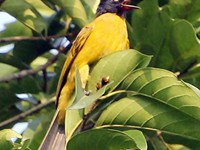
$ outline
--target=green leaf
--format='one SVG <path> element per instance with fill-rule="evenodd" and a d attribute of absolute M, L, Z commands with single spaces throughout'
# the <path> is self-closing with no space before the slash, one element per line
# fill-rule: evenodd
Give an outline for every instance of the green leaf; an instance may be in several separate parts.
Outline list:
<path fill-rule="evenodd" d="M 0 133 L 0 149 L 10 150 L 11 149 L 14 147 L 13 143 L 11 142 L 11 138 L 22 138 L 21 135 L 10 129 L 3 129 L 5 130 L 1 130 Z"/>
<path fill-rule="evenodd" d="M 146 69 L 141 69 L 134 72 L 123 81 L 120 88 L 136 92 L 139 94 L 147 96 L 156 100 L 157 101 L 164 103 L 169 106 L 177 109 L 190 116 L 195 119 L 200 120 L 200 98 L 199 94 L 200 92 L 199 90 L 195 90 L 187 85 L 176 77 L 174 73 L 165 70 L 153 68 L 144 68 Z"/>
<path fill-rule="evenodd" d="M 189 22 L 182 20 L 175 22 L 174 24 L 171 31 L 170 46 L 175 61 L 174 62 L 174 67 L 179 68 L 177 69 L 182 70 L 186 67 L 184 66 L 191 66 L 198 57 L 200 57 L 200 44 L 195 34 L 195 32 L 192 26 Z"/>
<path fill-rule="evenodd" d="M 182 136 L 182 137 L 195 140 L 200 141 L 200 121 L 198 121 L 186 114 L 181 111 L 167 105 L 163 103 L 155 101 L 153 98 L 142 96 L 132 96 L 123 98 L 109 106 L 102 114 L 96 123 L 96 127 L 103 126 L 114 126 L 112 125 L 122 126 L 135 127 L 148 130 L 150 131 L 155 130 L 159 130 L 168 134 Z"/>
<path fill-rule="evenodd" d="M 200 12 L 200 1 L 196 0 L 170 0 L 169 7 L 170 15 L 174 18 L 176 18 L 185 19 L 189 21 L 194 25 L 196 25 L 199 20 Z"/>
<path fill-rule="evenodd" d="M 1 31 L 0 33 L 0 37 L 4 38 L 6 37 L 21 36 L 31 36 L 32 34 L 31 29 L 26 26 L 20 22 L 19 21 L 15 21 L 15 22 L 7 24 L 5 24 L 5 30 Z"/>
<path fill-rule="evenodd" d="M 10 74 L 15 72 L 19 70 L 18 69 L 12 66 L 6 64 L 0 63 L 1 72 L 0 73 L 0 78 L 2 78 L 2 77 L 10 75 Z M 0 57 L 1 57 L 1 56 L 0 55 Z"/>
<path fill-rule="evenodd" d="M 47 6 L 42 0 L 25 0 L 30 4 L 43 16 L 48 17 L 52 15 L 54 13 L 55 13 L 52 9 Z"/>
<path fill-rule="evenodd" d="M 70 150 L 80 149 L 85 150 L 114 150 L 112 149 L 118 150 L 130 148 L 134 148 L 144 150 L 148 149 L 147 148 L 147 147 L 145 139 L 143 135 L 140 131 L 134 130 L 121 131 L 110 129 L 94 129 L 79 134 L 75 136 L 71 139 L 67 145 L 67 149 Z"/>
<path fill-rule="evenodd" d="M 182 72 L 179 76 L 179 78 L 184 80 L 187 79 L 193 79 L 199 77 L 200 77 L 200 63 L 198 63 L 196 64 L 187 70 L 187 72 L 183 73 Z"/>
<path fill-rule="evenodd" d="M 75 23 L 76 24 L 81 28 L 88 22 L 86 13 L 84 8 L 81 2 L 79 1 L 81 0 L 72 0 L 74 1 L 70 0 L 50 0 L 55 3 L 62 8 L 63 8 L 64 11 L 71 17 L 72 17 L 72 18 Z"/>
<path fill-rule="evenodd" d="M 18 20 L 33 30 L 39 33 L 48 27 L 45 20 L 44 19 L 36 9 L 31 4 L 24 0 L 18 0 L 16 4 L 16 1 L 14 0 L 7 0 L 5 1 L 4 1 L 0 8 L 1 9 L 5 11 L 16 18 Z"/>
<path fill-rule="evenodd" d="M 116 88 L 129 73 L 136 69 L 145 67 L 146 66 L 149 64 L 151 57 L 152 56 L 145 55 L 135 50 L 122 50 L 124 51 L 119 51 L 107 56 L 103 58 L 95 65 L 90 74 L 90 77 L 88 83 L 88 87 L 87 89 L 93 91 L 91 92 L 95 92 L 97 83 L 101 83 L 102 78 L 109 77 L 109 81 L 115 82 L 111 85 L 110 90 L 111 91 Z"/>
<path fill-rule="evenodd" d="M 153 66 L 168 69 L 171 67 L 173 61 L 174 61 L 169 48 L 168 39 L 168 35 L 173 22 L 166 13 L 159 10 L 158 4 L 157 0 L 147 1 L 149 0 L 145 0 L 140 3 L 141 10 L 139 10 L 135 11 L 132 17 L 132 21 L 131 23 L 133 30 L 134 43 L 136 43 L 135 48 L 146 54 L 149 54 L 154 56 L 152 60 L 150 65 Z"/>
<path fill-rule="evenodd" d="M 84 0 L 90 7 L 92 9 L 93 13 L 95 13 L 98 5 L 99 5 L 100 1 L 101 0 Z"/>
<path fill-rule="evenodd" d="M 73 134 L 74 134 L 78 131 L 76 131 L 77 129 L 81 124 L 84 114 L 84 113 L 83 109 L 73 110 L 68 110 L 67 108 L 66 112 L 65 123 L 65 134 L 67 135 L 66 140 L 69 141 L 69 140 Z"/>
<path fill-rule="evenodd" d="M 200 95 L 199 97 L 200 91 L 197 89 L 192 88 L 176 78 L 174 74 L 168 71 L 160 69 L 152 68 L 147 68 L 141 69 L 135 71 L 124 80 L 119 89 L 127 90 L 129 94 L 125 97 L 115 102 L 106 109 L 102 114 L 97 122 L 96 126 L 109 125 L 125 125 L 147 129 L 154 130 L 159 130 L 173 135 L 174 134 L 187 138 L 194 139 L 199 141 L 200 137 Z M 131 96 L 131 92 L 133 93 Z"/>

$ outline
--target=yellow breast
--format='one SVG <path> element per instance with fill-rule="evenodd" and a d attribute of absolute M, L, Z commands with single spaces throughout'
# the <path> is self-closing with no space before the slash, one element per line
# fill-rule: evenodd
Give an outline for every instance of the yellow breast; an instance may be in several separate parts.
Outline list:
<path fill-rule="evenodd" d="M 114 14 L 108 13 L 102 15 L 95 19 L 92 23 L 88 25 L 88 27 L 92 26 L 93 30 L 88 38 L 85 43 L 82 49 L 77 56 L 75 63 L 81 64 L 84 63 L 92 63 L 98 60 L 102 57 L 107 55 L 113 52 L 120 50 L 128 49 L 129 47 L 128 36 L 127 31 L 126 24 L 124 19 Z"/>

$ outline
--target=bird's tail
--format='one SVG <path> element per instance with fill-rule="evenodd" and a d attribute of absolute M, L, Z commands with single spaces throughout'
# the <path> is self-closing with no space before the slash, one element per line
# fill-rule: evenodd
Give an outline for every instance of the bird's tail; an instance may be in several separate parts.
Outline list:
<path fill-rule="evenodd" d="M 49 128 L 39 148 L 39 150 L 60 150 L 65 149 L 66 145 L 66 138 L 65 134 L 64 127 L 63 125 L 59 125 L 57 120 L 58 116 L 58 111 L 56 111 L 56 112 Z"/>

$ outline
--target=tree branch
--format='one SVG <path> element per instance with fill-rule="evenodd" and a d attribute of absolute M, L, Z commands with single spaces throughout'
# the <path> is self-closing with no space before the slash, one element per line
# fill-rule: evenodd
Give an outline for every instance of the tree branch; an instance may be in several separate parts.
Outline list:
<path fill-rule="evenodd" d="M 8 125 L 18 122 L 18 121 L 23 119 L 32 114 L 37 112 L 45 107 L 50 105 L 55 102 L 55 99 L 51 100 L 50 100 L 45 103 L 40 104 L 34 107 L 29 110 L 18 115 L 2 122 L 1 124 L 0 122 L 0 128 L 2 128 Z"/>
<path fill-rule="evenodd" d="M 39 66 L 38 68 L 26 70 L 23 70 L 18 73 L 15 73 L 7 77 L 4 77 L 0 78 L 0 83 L 3 82 L 8 82 L 12 80 L 19 79 L 29 75 L 33 75 L 38 73 L 40 71 L 44 70 L 51 65 L 56 61 L 58 57 L 61 52 L 59 50 L 59 53 L 50 59 L 43 65 Z"/>
<path fill-rule="evenodd" d="M 0 38 L 0 43 L 10 42 L 21 41 L 25 40 L 29 41 L 42 40 L 50 40 L 55 38 L 64 37 L 66 36 L 64 35 L 51 35 L 53 36 L 41 37 L 43 36 L 33 37 L 19 36 L 4 38 Z"/>

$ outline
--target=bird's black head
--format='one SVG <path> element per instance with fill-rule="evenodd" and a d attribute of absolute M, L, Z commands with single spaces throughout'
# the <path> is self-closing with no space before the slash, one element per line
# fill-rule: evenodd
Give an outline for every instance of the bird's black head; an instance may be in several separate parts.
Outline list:
<path fill-rule="evenodd" d="M 129 5 L 127 4 L 131 1 L 129 0 L 101 0 L 101 1 L 97 9 L 97 11 L 96 16 L 100 16 L 101 14 L 108 13 L 114 13 L 120 16 L 123 16 L 126 11 L 134 9 L 139 9 L 139 7 L 133 5 Z"/>

